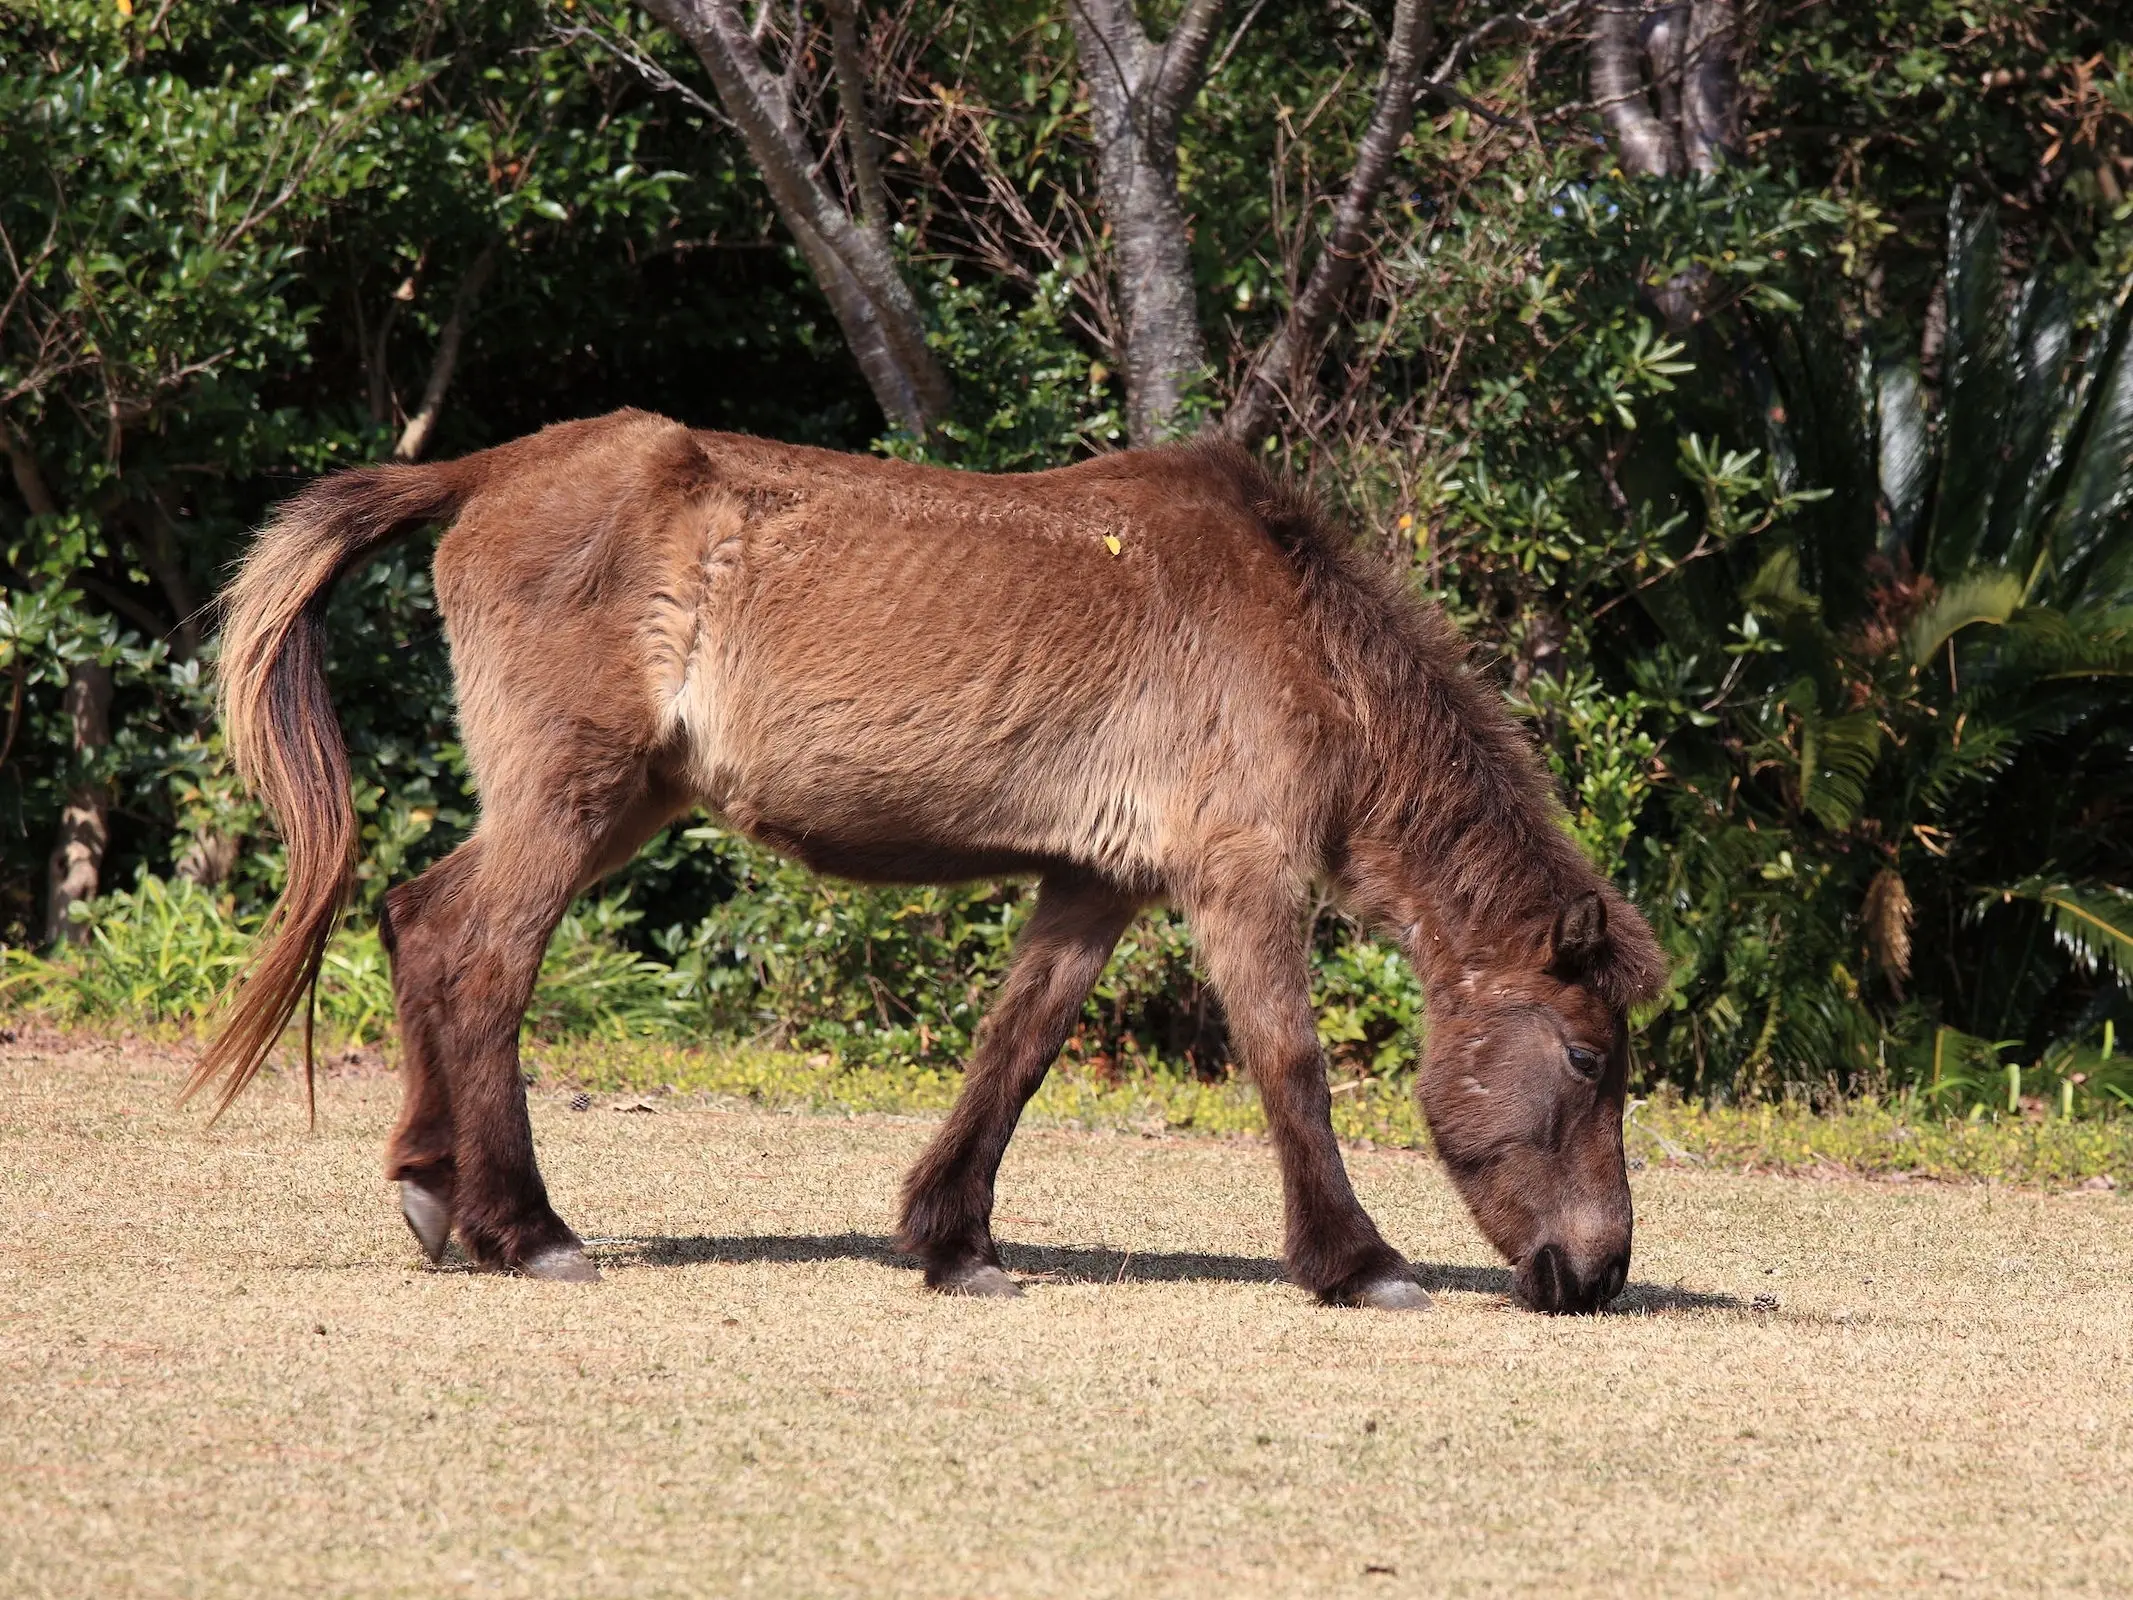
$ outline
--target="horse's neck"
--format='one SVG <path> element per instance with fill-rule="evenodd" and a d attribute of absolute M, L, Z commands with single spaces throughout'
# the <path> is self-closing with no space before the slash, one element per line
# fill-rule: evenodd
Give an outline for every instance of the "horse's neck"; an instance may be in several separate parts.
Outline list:
<path fill-rule="evenodd" d="M 1556 899 L 1531 851 L 1507 851 L 1494 869 L 1495 881 L 1479 896 L 1461 873 L 1444 871 L 1410 849 L 1365 842 L 1352 853 L 1347 888 L 1364 919 L 1398 938 L 1411 965 L 1432 996 L 1471 991 L 1478 980 L 1496 973 L 1531 970 L 1545 959 Z"/>

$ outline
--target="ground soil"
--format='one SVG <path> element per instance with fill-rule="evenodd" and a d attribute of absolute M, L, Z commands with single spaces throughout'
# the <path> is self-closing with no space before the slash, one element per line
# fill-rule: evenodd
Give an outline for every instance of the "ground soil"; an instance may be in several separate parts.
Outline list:
<path fill-rule="evenodd" d="M 0 1053 L 0 1593 L 11 1595 L 1225 1595 L 1595 1593 L 2128 1592 L 2133 1582 L 2125 1487 L 2133 1467 L 2133 1209 L 2122 1198 L 1641 1171 L 1634 1285 L 1611 1316 L 1551 1321 L 1508 1307 L 1505 1275 L 1427 1158 L 1377 1150 L 1350 1156 L 1358 1191 L 1437 1292 L 1425 1317 L 1323 1310 L 1278 1279 L 1275 1175 L 1263 1145 L 1031 1129 L 1009 1155 L 998 1227 L 1030 1292 L 1012 1304 L 931 1299 L 886 1242 L 897 1178 L 930 1131 L 926 1121 L 777 1114 L 664 1098 L 649 1112 L 537 1093 L 533 1114 L 552 1193 L 607 1273 L 592 1289 L 422 1269 L 378 1171 L 395 1086 L 387 1073 L 327 1081 L 316 1134 L 304 1131 L 299 1085 L 266 1079 L 215 1129 L 170 1106 L 183 1063 L 154 1051 L 14 1044 Z"/>

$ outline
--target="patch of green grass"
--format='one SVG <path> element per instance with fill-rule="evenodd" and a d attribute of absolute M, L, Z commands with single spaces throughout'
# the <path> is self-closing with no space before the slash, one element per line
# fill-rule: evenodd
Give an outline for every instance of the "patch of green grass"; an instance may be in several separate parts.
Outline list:
<path fill-rule="evenodd" d="M 702 1012 L 677 970 L 632 954 L 619 940 L 620 902 L 585 901 L 565 919 L 548 951 L 526 1024 L 529 1058 L 551 1083 L 610 1092 L 699 1094 L 830 1113 L 940 1114 L 953 1102 L 962 1080 L 957 1067 L 871 1056 L 680 1042 L 704 1036 Z M 2112 1110 L 2073 1118 L 2045 1114 L 2055 1102 L 2029 1098 L 2024 1117 L 1978 1109 L 1961 1121 L 1923 1100 L 1853 1102 L 1829 1112 L 1791 1103 L 1709 1107 L 1665 1096 L 1633 1106 L 1625 1139 L 1632 1159 L 1734 1170 L 1845 1172 L 2050 1187 L 2106 1176 L 2133 1184 L 2133 1117 Z M 221 994 L 246 961 L 257 926 L 214 895 L 187 882 L 143 877 L 135 888 L 94 903 L 85 944 L 50 956 L 0 947 L 0 1010 L 91 1031 L 122 1029 L 168 1038 L 196 1037 L 212 1024 Z M 1222 1137 L 1263 1136 L 1264 1114 L 1250 1085 L 1148 1068 L 1121 1076 L 1066 1061 L 1048 1078 L 1028 1113 L 1038 1124 Z M 374 928 L 343 928 L 329 947 L 318 991 L 319 1036 L 329 1046 L 389 1040 L 393 1009 L 388 964 Z M 1332 1119 L 1345 1142 L 1426 1150 L 1430 1137 L 1404 1077 L 1335 1073 Z"/>
<path fill-rule="evenodd" d="M 1857 1102 L 1823 1113 L 1795 1105 L 1703 1106 L 1669 1099 L 1634 1103 L 1625 1140 L 1632 1159 L 1720 1170 L 1802 1173 L 1836 1171 L 1960 1182 L 1990 1181 L 2032 1187 L 2062 1187 L 2100 1176 L 2133 1183 L 2133 1119 L 1944 1119 L 1922 1109 Z M 863 1065 L 766 1049 L 702 1049 L 633 1041 L 621 1044 L 579 1040 L 536 1047 L 528 1061 L 544 1085 L 610 1093 L 706 1095 L 770 1107 L 853 1114 L 935 1114 L 946 1110 L 960 1088 L 961 1073 L 934 1068 Z M 1066 1060 L 1052 1073 L 1029 1107 L 1028 1119 L 1039 1124 L 1220 1137 L 1264 1135 L 1264 1114 L 1249 1083 L 1151 1075 L 1114 1081 Z M 1335 1130 L 1345 1142 L 1428 1150 L 1428 1130 L 1405 1083 L 1375 1078 L 1335 1084 Z"/>
<path fill-rule="evenodd" d="M 1973 1121 L 1943 1117 L 1921 1107 L 1858 1101 L 1821 1113 L 1799 1105 L 1710 1106 L 1660 1100 L 1637 1107 L 1631 1118 L 1626 1141 L 1632 1155 L 1731 1170 L 1805 1172 L 1834 1169 L 1863 1175 L 1901 1175 L 1955 1182 L 1990 1181 L 2032 1187 L 2061 1187 L 2098 1177 L 2133 1183 L 2133 1118 L 1983 1117 Z"/>

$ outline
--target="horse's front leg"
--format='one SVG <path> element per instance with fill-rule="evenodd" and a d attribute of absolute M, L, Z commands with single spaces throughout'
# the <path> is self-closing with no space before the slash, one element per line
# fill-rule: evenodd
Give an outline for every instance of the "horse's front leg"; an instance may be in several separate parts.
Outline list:
<path fill-rule="evenodd" d="M 1194 898 L 1187 913 L 1223 1006 L 1233 1049 L 1259 1086 L 1282 1176 L 1285 1207 L 1285 1258 L 1290 1277 L 1328 1304 L 1357 1305 L 1386 1310 L 1426 1310 L 1431 1303 L 1404 1256 L 1387 1244 L 1353 1192 L 1331 1123 L 1331 1098 L 1310 1000 L 1308 961 L 1301 904 L 1277 885 L 1228 884 Z"/>
<path fill-rule="evenodd" d="M 962 1093 L 949 1117 L 905 1182 L 899 1233 L 900 1246 L 922 1258 L 927 1286 L 942 1293 L 1011 1297 L 1021 1292 L 1002 1268 L 990 1227 L 996 1174 L 1023 1107 L 1039 1086 L 1069 1033 L 1118 938 L 1137 909 L 1139 901 L 1092 877 L 1061 873 L 1043 879 L 1035 912 L 1019 938 L 1001 992 L 985 1019 Z"/>

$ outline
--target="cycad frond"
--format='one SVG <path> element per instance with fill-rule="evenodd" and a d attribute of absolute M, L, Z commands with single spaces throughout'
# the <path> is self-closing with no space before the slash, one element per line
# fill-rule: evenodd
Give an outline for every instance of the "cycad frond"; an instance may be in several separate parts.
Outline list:
<path fill-rule="evenodd" d="M 1999 453 L 2005 462 L 1980 554 L 2000 565 L 2030 571 L 2068 442 L 2075 431 L 2086 389 L 2086 372 L 2073 364 L 2076 351 L 2075 323 L 2065 285 L 2040 271 L 2032 274 L 2017 291 L 2009 347 L 2012 387 L 2010 411 L 1995 434 L 1979 439 L 1952 439 L 1947 447 Z"/>
<path fill-rule="evenodd" d="M 1997 900 L 2020 899 L 2044 908 L 2057 944 L 2086 971 L 2108 970 L 2122 984 L 2133 985 L 2133 892 L 2105 884 L 2072 884 L 2039 876 L 2008 886 L 1979 899 L 1981 908 Z"/>
<path fill-rule="evenodd" d="M 1974 623 L 2005 623 L 2020 603 L 2023 580 L 2012 572 L 1989 568 L 1967 572 L 1949 582 L 1912 622 L 1907 634 L 1908 655 L 1913 666 L 1924 667 L 1951 636 Z"/>
<path fill-rule="evenodd" d="M 1964 716 L 1958 733 L 1951 719 L 1948 740 L 1934 748 L 1916 787 L 1917 798 L 1927 812 L 1935 814 L 1942 812 L 1965 782 L 1991 776 L 2006 769 L 2012 760 L 2022 734 L 2007 725 Z"/>
<path fill-rule="evenodd" d="M 1926 398 L 1915 361 L 1906 360 L 1881 363 L 1873 372 L 1879 457 L 1878 463 L 1880 490 L 1890 516 L 1892 536 L 1898 545 L 1907 547 L 1917 528 L 1933 476 L 1934 462 Z"/>
<path fill-rule="evenodd" d="M 2000 234 L 1995 206 L 1988 204 L 1966 217 L 1959 189 L 1950 197 L 1945 295 L 1947 322 L 1943 353 L 1941 462 L 1922 569 L 1944 580 L 1974 562 L 1989 520 L 2003 462 L 1997 446 L 2015 388 L 2008 358 L 2008 318 L 2000 271 Z M 1977 443 L 1990 439 L 1995 447 L 1981 450 Z"/>
<path fill-rule="evenodd" d="M 2097 339 L 2101 353 L 2069 465 L 2065 489 L 2037 559 L 2040 576 L 2054 580 L 2041 587 L 2032 583 L 2030 592 L 2071 604 L 2077 598 L 2094 605 L 2133 603 L 2133 285 L 2124 290 L 2108 327 Z"/>
<path fill-rule="evenodd" d="M 1881 750 L 1882 730 L 1872 711 L 1862 710 L 1831 716 L 1820 711 L 1810 679 L 1798 680 L 1787 693 L 1786 705 L 1799 720 L 1798 786 L 1800 805 L 1831 831 L 1840 831 L 1856 820 L 1863 805 L 1866 785 Z"/>
<path fill-rule="evenodd" d="M 2133 677 L 2133 605 L 2063 611 L 2042 607 L 2025 608 L 2008 624 L 2005 655 L 2009 668 L 2039 680 Z"/>

